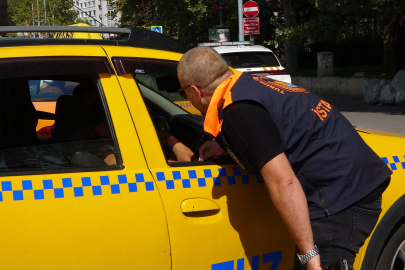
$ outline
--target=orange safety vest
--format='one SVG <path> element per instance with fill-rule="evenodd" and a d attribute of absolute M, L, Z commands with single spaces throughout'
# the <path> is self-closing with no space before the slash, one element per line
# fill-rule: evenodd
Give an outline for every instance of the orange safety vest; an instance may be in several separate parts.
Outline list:
<path fill-rule="evenodd" d="M 221 110 L 231 104 L 232 104 L 232 100 L 230 90 L 239 78 L 243 73 L 238 71 L 234 71 L 234 73 L 220 84 L 216 89 L 209 105 L 205 119 L 204 126 L 204 131 L 211 134 L 215 137 L 217 137 L 221 130 L 222 126 L 223 119 L 219 120 L 218 115 L 218 109 L 222 109 Z"/>

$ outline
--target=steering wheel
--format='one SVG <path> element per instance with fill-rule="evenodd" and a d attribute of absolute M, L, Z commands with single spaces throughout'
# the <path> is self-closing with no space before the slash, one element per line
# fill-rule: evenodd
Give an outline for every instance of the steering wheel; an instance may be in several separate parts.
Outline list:
<path fill-rule="evenodd" d="M 161 145 L 162 149 L 166 159 L 171 159 L 174 155 L 174 151 L 173 153 L 172 149 L 164 138 L 167 133 L 171 133 L 170 130 L 169 120 L 166 117 L 162 116 L 157 116 L 152 119 L 153 122 Z"/>
<path fill-rule="evenodd" d="M 166 117 L 162 116 L 158 116 L 152 119 L 154 124 L 155 124 L 155 127 L 160 129 L 161 130 L 165 132 L 170 132 L 170 128 L 169 121 Z"/>

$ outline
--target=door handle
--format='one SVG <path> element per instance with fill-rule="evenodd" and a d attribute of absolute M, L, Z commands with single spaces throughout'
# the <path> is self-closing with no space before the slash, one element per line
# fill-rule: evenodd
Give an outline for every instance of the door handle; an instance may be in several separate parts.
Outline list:
<path fill-rule="evenodd" d="M 202 198 L 190 198 L 192 199 L 187 199 L 182 202 L 181 205 L 181 211 L 186 214 L 208 211 L 219 211 L 220 209 L 219 205 L 211 200 L 210 199 Z"/>

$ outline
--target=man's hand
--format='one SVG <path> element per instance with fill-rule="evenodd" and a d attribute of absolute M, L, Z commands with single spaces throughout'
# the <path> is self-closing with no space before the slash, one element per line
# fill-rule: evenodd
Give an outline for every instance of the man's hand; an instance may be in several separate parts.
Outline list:
<path fill-rule="evenodd" d="M 192 151 L 186 146 L 182 143 L 181 142 L 177 142 L 173 147 L 172 149 L 177 159 L 177 161 L 192 161 L 197 160 L 197 159 Z"/>
<path fill-rule="evenodd" d="M 199 152 L 199 160 L 206 160 L 210 158 L 214 158 L 215 159 L 219 156 L 223 155 L 227 155 L 228 153 L 223 149 L 221 147 L 216 141 L 207 141 L 200 147 Z"/>
<path fill-rule="evenodd" d="M 321 265 L 320 259 L 320 255 L 318 253 L 318 255 L 307 262 L 306 267 L 307 270 L 322 270 Z"/>

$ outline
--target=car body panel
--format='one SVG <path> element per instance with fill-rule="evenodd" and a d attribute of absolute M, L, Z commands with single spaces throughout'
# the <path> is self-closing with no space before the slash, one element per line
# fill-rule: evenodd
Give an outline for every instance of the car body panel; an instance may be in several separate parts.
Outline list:
<path fill-rule="evenodd" d="M 55 114 L 55 110 L 56 102 L 54 101 L 50 101 L 46 102 L 33 102 L 33 104 L 36 110 L 39 111 L 47 112 Z M 41 132 L 40 130 L 46 127 L 50 127 L 54 124 L 54 120 L 38 119 L 38 123 L 36 128 L 38 135 L 38 137 L 49 137 L 51 136 L 50 131 L 45 132 Z"/>
<path fill-rule="evenodd" d="M 403 135 L 364 129 L 358 129 L 359 133 L 365 142 L 385 161 L 387 165 L 393 172 L 390 184 L 383 194 L 382 205 L 382 211 L 379 218 L 379 222 L 384 216 L 384 215 L 388 210 L 404 193 L 405 165 L 405 150 L 404 137 Z M 369 236 L 356 259 L 356 269 L 360 269 L 362 261 L 370 239 Z"/>
<path fill-rule="evenodd" d="M 153 124 L 134 79 L 129 73 L 118 77 L 125 96 L 144 151 L 146 160 L 159 189 L 165 207 L 172 251 L 172 263 L 173 269 L 227 269 L 222 267 L 240 264 L 246 269 L 258 267 L 262 269 L 269 268 L 270 263 L 280 264 L 278 269 L 288 269 L 292 267 L 293 253 L 287 252 L 294 249 L 294 244 L 271 201 L 264 183 L 261 179 L 242 170 L 236 165 L 228 165 L 222 166 L 214 165 L 192 164 L 181 167 L 172 167 L 168 165 L 161 148 L 157 135 L 150 131 L 154 129 Z M 204 202 L 204 207 L 195 213 L 182 212 L 182 205 L 189 200 Z M 109 57 L 115 57 L 114 51 L 104 47 Z M 218 205 L 219 211 L 211 209 L 211 205 Z"/>
<path fill-rule="evenodd" d="M 99 79 L 110 111 L 122 158 L 125 166 L 120 169 L 99 171 L 83 170 L 79 172 L 58 172 L 18 176 L 8 176 L 1 179 L 1 202 L 2 206 L 0 230 L 7 233 L 3 234 L 0 258 L 4 269 L 131 269 L 135 268 L 148 269 L 169 269 L 171 264 L 169 238 L 164 210 L 156 185 L 148 168 L 134 127 L 118 82 L 114 75 L 106 74 L 99 74 Z M 105 52 L 98 46 L 82 46 L 65 47 L 61 50 L 52 46 L 7 49 L 8 57 L 43 56 L 101 56 L 106 57 Z M 149 255 L 154 253 L 153 260 Z"/>

